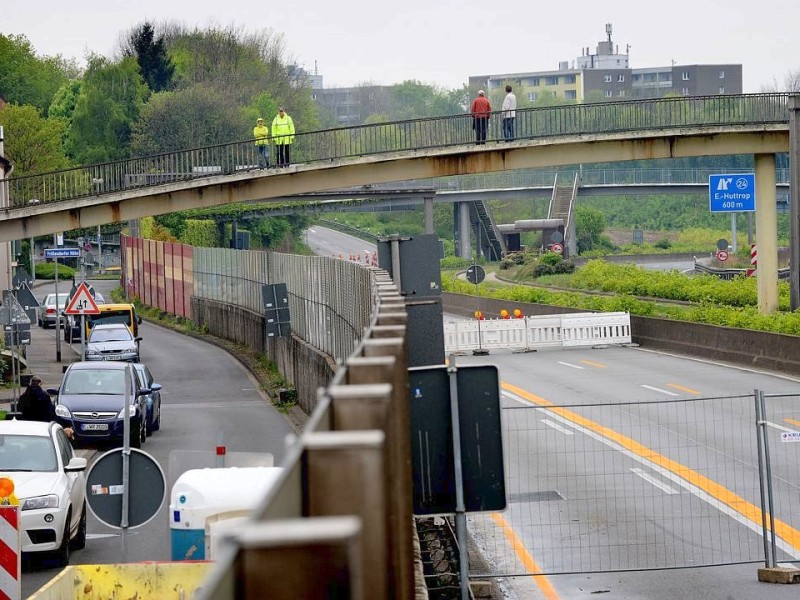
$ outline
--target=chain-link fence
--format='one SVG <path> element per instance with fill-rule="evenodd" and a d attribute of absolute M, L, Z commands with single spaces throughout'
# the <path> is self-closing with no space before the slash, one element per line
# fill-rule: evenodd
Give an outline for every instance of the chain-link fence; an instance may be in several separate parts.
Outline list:
<path fill-rule="evenodd" d="M 475 514 L 469 520 L 472 535 L 490 565 L 484 576 L 577 573 L 676 568 L 763 562 L 767 564 L 800 560 L 800 443 L 792 443 L 800 429 L 800 395 L 769 395 L 761 415 L 756 411 L 759 392 L 738 396 L 662 401 L 558 406 L 504 384 L 508 405 L 503 409 L 508 507 L 504 514 Z M 775 554 L 770 552 L 771 531 L 775 531 Z"/>

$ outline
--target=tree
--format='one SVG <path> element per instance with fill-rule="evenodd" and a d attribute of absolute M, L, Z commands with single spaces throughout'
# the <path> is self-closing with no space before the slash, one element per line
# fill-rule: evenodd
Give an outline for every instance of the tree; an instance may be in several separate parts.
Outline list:
<path fill-rule="evenodd" d="M 146 22 L 131 31 L 128 40 L 128 46 L 124 51 L 124 55 L 136 57 L 141 75 L 151 91 L 157 92 L 169 89 L 172 85 L 175 68 L 167 52 L 164 35 L 159 36 L 156 40 L 153 24 Z"/>
<path fill-rule="evenodd" d="M 64 120 L 56 118 L 44 119 L 36 108 L 28 105 L 20 106 L 8 104 L 0 112 L 0 123 L 5 129 L 5 155 L 14 165 L 13 176 L 21 176 L 47 172 L 66 168 L 70 166 L 69 161 L 64 153 L 62 142 L 65 126 Z"/>
<path fill-rule="evenodd" d="M 591 250 L 602 243 L 602 233 L 605 227 L 605 218 L 602 212 L 593 208 L 587 207 L 577 207 L 575 213 L 575 224 L 578 253 L 580 253 Z"/>
<path fill-rule="evenodd" d="M 162 92 L 153 95 L 148 103 L 143 107 L 139 118 L 133 127 L 133 134 L 131 148 L 132 154 L 138 156 L 212 145 L 246 139 L 251 136 L 252 128 L 248 128 L 241 116 L 241 109 L 225 101 L 224 97 L 218 90 L 200 84 L 196 86 L 178 91 Z"/>
<path fill-rule="evenodd" d="M 132 124 L 136 121 L 149 91 L 139 73 L 136 60 L 129 56 L 116 63 L 99 56 L 92 56 L 77 99 L 67 138 L 67 150 L 78 163 L 88 164 L 128 158 Z"/>
<path fill-rule="evenodd" d="M 7 103 L 28 104 L 36 107 L 41 113 L 45 114 L 57 90 L 72 76 L 77 75 L 77 67 L 74 61 L 67 61 L 60 57 L 37 57 L 27 38 L 23 35 L 15 35 L 5 36 L 0 33 L 0 93 Z"/>

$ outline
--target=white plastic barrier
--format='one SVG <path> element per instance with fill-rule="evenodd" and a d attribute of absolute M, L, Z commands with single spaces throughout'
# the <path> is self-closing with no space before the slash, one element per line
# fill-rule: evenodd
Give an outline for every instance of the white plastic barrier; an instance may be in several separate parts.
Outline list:
<path fill-rule="evenodd" d="M 629 313 L 576 313 L 560 315 L 544 315 L 527 317 L 523 319 L 514 319 L 468 320 L 444 323 L 445 350 L 448 354 L 483 349 L 487 350 L 498 349 L 517 351 L 529 351 L 549 347 L 568 347 L 631 343 L 630 320 Z"/>
<path fill-rule="evenodd" d="M 562 316 L 562 343 L 563 347 L 588 346 L 611 344 L 624 344 L 631 343 L 630 318 L 628 313 L 619 312 L 617 313 L 581 313 Z"/>

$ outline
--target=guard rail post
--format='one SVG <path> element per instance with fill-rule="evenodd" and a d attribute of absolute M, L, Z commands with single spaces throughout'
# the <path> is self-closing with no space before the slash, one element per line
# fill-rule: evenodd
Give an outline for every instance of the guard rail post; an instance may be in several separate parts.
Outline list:
<path fill-rule="evenodd" d="M 359 570 L 362 575 L 364 598 L 388 599 L 387 496 L 387 483 L 385 436 L 381 430 L 339 431 L 304 434 L 306 449 L 304 460 L 307 486 L 304 501 L 308 516 L 335 516 L 356 515 L 362 523 L 361 543 L 363 552 Z M 380 420 L 386 417 L 378 408 L 389 404 L 389 391 L 375 389 L 373 393 L 348 395 L 343 386 L 332 400 L 332 410 L 340 412 L 339 420 L 367 426 L 373 418 Z M 305 574 L 311 579 L 317 576 L 313 568 Z M 366 412 L 371 414 L 360 419 L 357 412 Z M 315 596 L 294 595 L 295 598 Z M 333 408 L 339 402 L 340 409 Z"/>

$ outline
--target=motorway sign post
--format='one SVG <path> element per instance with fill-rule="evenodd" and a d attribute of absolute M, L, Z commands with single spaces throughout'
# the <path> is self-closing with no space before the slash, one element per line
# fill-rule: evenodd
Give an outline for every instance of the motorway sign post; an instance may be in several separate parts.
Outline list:
<path fill-rule="evenodd" d="M 755 185 L 755 173 L 740 173 L 736 174 L 709 175 L 709 204 L 711 212 L 754 212 L 756 200 Z"/>

